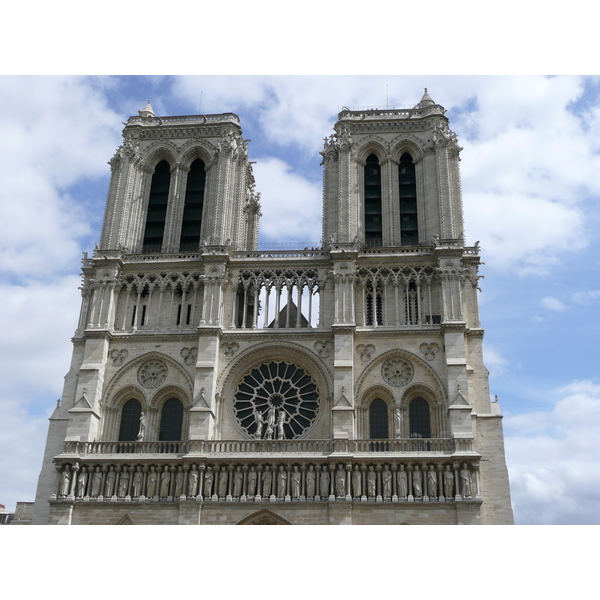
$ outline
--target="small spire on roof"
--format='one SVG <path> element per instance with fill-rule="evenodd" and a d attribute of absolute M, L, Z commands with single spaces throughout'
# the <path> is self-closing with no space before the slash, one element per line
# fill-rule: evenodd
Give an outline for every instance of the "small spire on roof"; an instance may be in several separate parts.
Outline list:
<path fill-rule="evenodd" d="M 436 104 L 435 103 L 428 93 L 428 89 L 424 87 L 424 93 L 422 98 L 419 103 L 422 108 L 429 106 Z"/>
<path fill-rule="evenodd" d="M 146 106 L 141 110 L 139 111 L 138 112 L 141 117 L 146 117 L 146 118 L 150 117 L 154 118 L 155 116 L 154 112 L 151 105 L 151 100 L 149 99 Z"/>

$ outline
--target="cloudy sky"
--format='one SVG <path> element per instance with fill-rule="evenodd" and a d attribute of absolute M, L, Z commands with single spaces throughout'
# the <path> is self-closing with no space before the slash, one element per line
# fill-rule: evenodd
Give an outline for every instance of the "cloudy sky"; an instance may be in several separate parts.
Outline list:
<path fill-rule="evenodd" d="M 317 245 L 320 235 L 322 173 L 319 152 L 342 107 L 412 106 L 420 100 L 424 87 L 445 108 L 463 149 L 461 167 L 467 242 L 481 241 L 483 262 L 480 301 L 486 363 L 491 372 L 491 392 L 498 395 L 503 415 L 515 521 L 521 524 L 600 524 L 600 459 L 595 444 L 600 427 L 600 377 L 597 367 L 600 299 L 600 78 L 573 76 L 380 76 L 287 76 L 75 77 L 58 76 L 0 77 L 0 129 L 4 139 L 0 149 L 0 371 L 0 502 L 12 510 L 17 501 L 33 500 L 47 432 L 47 419 L 61 394 L 63 378 L 69 367 L 72 337 L 79 312 L 79 270 L 82 251 L 91 251 L 99 236 L 109 178 L 108 161 L 120 143 L 123 123 L 150 99 L 157 115 L 180 115 L 234 112 L 240 116 L 262 198 L 261 244 Z"/>

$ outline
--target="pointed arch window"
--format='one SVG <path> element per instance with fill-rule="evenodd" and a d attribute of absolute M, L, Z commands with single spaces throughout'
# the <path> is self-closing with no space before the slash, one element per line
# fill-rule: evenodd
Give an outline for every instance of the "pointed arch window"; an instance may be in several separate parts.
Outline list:
<path fill-rule="evenodd" d="M 418 397 L 411 401 L 409 408 L 410 438 L 431 438 L 430 415 L 429 403 L 422 398 Z"/>
<path fill-rule="evenodd" d="M 180 441 L 182 436 L 183 414 L 183 404 L 178 398 L 171 398 L 164 403 L 161 412 L 161 418 L 159 436 L 159 441 Z"/>
<path fill-rule="evenodd" d="M 369 409 L 369 431 L 370 439 L 388 439 L 388 408 L 386 402 L 378 398 L 371 402 Z"/>
<path fill-rule="evenodd" d="M 203 206 L 205 189 L 205 164 L 201 159 L 197 159 L 192 162 L 187 179 L 183 216 L 179 249 L 182 251 L 196 251 L 199 247 L 203 210 Z"/>
<path fill-rule="evenodd" d="M 136 399 L 132 398 L 125 403 L 121 412 L 121 418 L 118 441 L 136 441 L 140 426 L 141 406 L 140 402 Z"/>
<path fill-rule="evenodd" d="M 400 158 L 399 169 L 400 220 L 401 236 L 401 245 L 414 245 L 418 244 L 418 226 L 417 205 L 416 182 L 416 175 L 414 162 L 410 154 L 405 152 Z"/>
<path fill-rule="evenodd" d="M 364 169 L 364 212 L 365 244 L 368 246 L 381 246 L 383 234 L 382 225 L 382 201 L 381 168 L 378 158 L 375 154 L 370 154 L 367 159 Z"/>
<path fill-rule="evenodd" d="M 165 159 L 157 164 L 153 175 L 151 183 L 142 251 L 146 253 L 160 252 L 163 242 L 168 200 L 171 175 L 170 170 L 170 165 Z"/>

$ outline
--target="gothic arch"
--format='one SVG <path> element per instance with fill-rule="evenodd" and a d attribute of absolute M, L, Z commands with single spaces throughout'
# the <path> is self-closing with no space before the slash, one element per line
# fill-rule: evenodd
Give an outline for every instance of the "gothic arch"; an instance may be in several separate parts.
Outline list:
<path fill-rule="evenodd" d="M 300 345 L 288 342 L 265 342 L 241 352 L 233 362 L 225 368 L 217 384 L 217 390 L 220 390 L 220 397 L 227 399 L 226 408 L 229 422 L 238 433 L 246 438 L 247 434 L 238 424 L 234 414 L 233 398 L 237 387 L 244 376 L 253 368 L 272 361 L 284 361 L 289 362 L 305 370 L 313 379 L 317 389 L 319 398 L 319 405 L 315 420 L 300 437 L 303 438 L 316 428 L 327 413 L 333 388 L 331 377 L 324 365 L 312 352 Z"/>
<path fill-rule="evenodd" d="M 148 401 L 146 395 L 139 386 L 133 385 L 127 385 L 116 392 L 110 400 L 110 402 L 102 402 L 102 414 L 101 439 L 105 441 L 112 441 L 118 439 L 122 411 L 126 402 L 133 398 L 139 401 L 143 412 L 147 413 L 148 409 Z"/>
<path fill-rule="evenodd" d="M 207 172 L 217 157 L 217 153 L 216 149 L 213 145 L 206 141 L 192 140 L 183 145 L 183 146 L 179 151 L 179 163 L 188 169 L 193 161 L 198 158 L 203 161 Z"/>
<path fill-rule="evenodd" d="M 391 159 L 398 163 L 403 153 L 408 152 L 412 157 L 415 163 L 423 158 L 424 154 L 421 140 L 409 134 L 401 134 L 390 142 L 391 154 Z"/>
<path fill-rule="evenodd" d="M 360 146 L 356 147 L 355 151 L 356 155 L 356 159 L 360 165 L 364 165 L 368 156 L 371 154 L 375 154 L 381 163 L 385 161 L 389 158 L 388 145 L 382 137 L 375 135 L 370 135 L 360 140 Z"/>
<path fill-rule="evenodd" d="M 385 384 L 380 372 L 379 372 L 385 362 L 391 359 L 401 358 L 407 360 L 415 367 L 414 380 L 408 383 L 413 385 L 422 384 L 429 387 L 434 390 L 435 396 L 444 406 L 448 406 L 448 400 L 447 393 L 441 379 L 431 366 L 424 359 L 409 351 L 401 349 L 393 349 L 382 354 L 376 357 L 367 364 L 357 380 L 355 386 L 355 397 L 361 397 L 363 393 L 362 388 L 368 376 L 374 373 L 377 381 L 381 381 L 381 385 Z M 400 391 L 404 394 L 405 390 Z"/>
<path fill-rule="evenodd" d="M 175 385 L 170 385 L 159 389 L 150 400 L 150 406 L 155 418 L 153 420 L 152 426 L 151 439 L 159 440 L 159 434 L 161 426 L 162 411 L 165 404 L 168 400 L 174 398 L 180 401 L 183 407 L 183 416 L 181 426 L 181 440 L 186 440 L 189 436 L 189 410 L 192 406 L 191 395 L 187 394 L 182 387 Z"/>
<path fill-rule="evenodd" d="M 429 405 L 429 413 L 431 436 L 433 438 L 438 438 L 445 437 L 449 432 L 448 412 L 444 402 L 432 387 L 422 383 L 417 383 L 413 385 L 409 385 L 402 395 L 399 405 L 402 415 L 402 437 L 410 437 L 409 407 L 412 401 L 418 398 L 422 399 Z"/>
<path fill-rule="evenodd" d="M 393 429 L 393 416 L 395 401 L 394 392 L 385 385 L 375 384 L 367 388 L 358 400 L 357 406 L 358 412 L 358 439 L 369 439 L 370 435 L 370 408 L 373 401 L 380 398 L 387 406 L 388 424 L 388 431 L 391 433 Z"/>
<path fill-rule="evenodd" d="M 113 402 L 120 390 L 120 384 L 134 386 L 139 389 L 141 389 L 137 374 L 138 369 L 143 363 L 153 361 L 161 361 L 167 365 L 168 373 L 163 383 L 143 393 L 146 399 L 155 395 L 168 386 L 176 385 L 183 389 L 187 397 L 191 398 L 193 390 L 193 382 L 186 370 L 177 362 L 172 358 L 160 352 L 149 352 L 138 357 L 121 367 L 108 383 L 103 394 L 103 398 L 106 406 L 114 406 Z"/>
<path fill-rule="evenodd" d="M 292 525 L 289 521 L 267 509 L 263 509 L 252 514 L 246 517 L 237 523 L 239 525 Z"/>
<path fill-rule="evenodd" d="M 178 149 L 171 141 L 159 140 L 145 149 L 144 156 L 140 162 L 142 167 L 150 172 L 154 171 L 157 164 L 163 160 L 166 160 L 170 166 L 172 171 L 177 162 Z"/>

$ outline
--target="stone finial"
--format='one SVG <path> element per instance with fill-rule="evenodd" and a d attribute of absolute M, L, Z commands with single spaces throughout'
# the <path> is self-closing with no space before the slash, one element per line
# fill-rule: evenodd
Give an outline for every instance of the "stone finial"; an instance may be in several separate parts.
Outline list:
<path fill-rule="evenodd" d="M 146 105 L 142 110 L 138 111 L 139 115 L 144 118 L 154 118 L 155 116 L 154 112 L 151 105 L 151 100 L 149 99 Z"/>
<path fill-rule="evenodd" d="M 424 88 L 424 93 L 418 105 L 418 107 L 423 108 L 430 106 L 435 105 L 435 103 L 428 93 L 428 92 L 427 88 Z"/>

